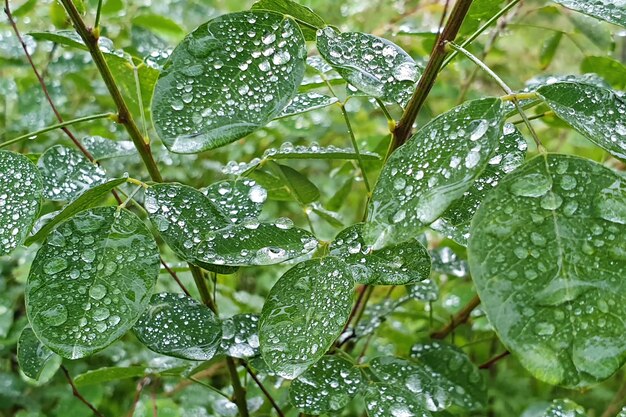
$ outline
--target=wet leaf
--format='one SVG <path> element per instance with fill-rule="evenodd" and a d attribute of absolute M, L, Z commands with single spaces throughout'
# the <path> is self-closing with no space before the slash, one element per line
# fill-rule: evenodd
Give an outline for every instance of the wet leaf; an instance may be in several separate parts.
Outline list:
<path fill-rule="evenodd" d="M 261 223 L 255 219 L 250 219 L 242 223 L 230 226 L 212 233 L 198 244 L 194 259 L 211 264 L 235 266 L 262 265 L 269 265 L 279 263 L 308 254 L 316 248 L 318 242 L 312 234 L 302 229 L 293 227 L 293 222 L 286 218 L 281 218 L 272 223 Z"/>
<path fill-rule="evenodd" d="M 626 8 L 621 0 L 554 0 L 555 2 L 573 10 L 595 17 L 626 28 Z"/>
<path fill-rule="evenodd" d="M 419 283 L 407 286 L 407 292 L 409 297 L 417 300 L 424 301 L 436 301 L 439 297 L 439 288 L 436 282 L 430 278 Z"/>
<path fill-rule="evenodd" d="M 419 364 L 425 366 L 430 373 L 432 379 L 437 381 L 441 385 L 449 387 L 447 396 L 450 403 L 467 410 L 481 410 L 487 405 L 487 389 L 485 379 L 479 370 L 465 353 L 456 346 L 441 342 L 434 341 L 429 343 L 414 345 L 411 349 L 411 358 L 417 360 Z"/>
<path fill-rule="evenodd" d="M 146 367 L 142 366 L 131 366 L 129 367 L 106 367 L 88 371 L 79 375 L 74 378 L 74 382 L 78 387 L 98 384 L 130 378 L 143 377 L 148 371 Z"/>
<path fill-rule="evenodd" d="M 353 289 L 353 280 L 344 263 L 337 258 L 328 257 L 321 259 L 314 259 L 298 264 L 286 272 L 276 283 L 270 292 L 263 307 L 259 327 L 259 336 L 262 356 L 269 367 L 279 375 L 287 379 L 295 379 L 322 357 L 339 335 L 348 319 L 352 307 Z"/>
<path fill-rule="evenodd" d="M 160 293 L 152 296 L 150 303 L 133 328 L 133 332 L 142 343 L 155 352 L 184 359 L 201 361 L 210 360 L 215 354 L 222 338 L 222 330 L 221 323 L 215 314 L 206 306 L 183 294 L 165 293 Z"/>
<path fill-rule="evenodd" d="M 132 141 L 116 141 L 99 136 L 88 136 L 80 140 L 84 146 L 92 155 L 97 161 L 133 155 L 138 154 Z"/>
<path fill-rule="evenodd" d="M 543 41 L 539 57 L 541 68 L 544 70 L 548 68 L 552 62 L 560 44 L 561 40 L 563 36 L 563 32 L 556 32 Z"/>
<path fill-rule="evenodd" d="M 553 402 L 545 411 L 540 417 L 561 417 L 565 416 L 570 417 L 587 417 L 587 415 L 583 407 L 582 407 L 570 400 L 566 399 L 559 399 L 551 401 Z"/>
<path fill-rule="evenodd" d="M 32 264 L 25 295 L 26 310 L 33 330 L 41 342 L 63 357 L 74 359 L 85 357 L 108 346 L 128 331 L 146 307 L 159 272 L 159 255 L 157 245 L 149 231 L 139 218 L 125 209 L 118 210 L 114 207 L 101 207 L 83 211 L 60 224 L 52 231 L 38 252 Z"/>
<path fill-rule="evenodd" d="M 626 264 L 626 184 L 621 176 L 592 161 L 566 155 L 549 155 L 536 157 L 503 179 L 498 187 L 485 198 L 472 222 L 472 233 L 468 247 L 470 270 L 487 315 L 503 343 L 536 378 L 554 385 L 581 387 L 606 379 L 622 366 L 626 358 L 626 347 L 623 342 L 625 306 L 620 300 L 626 295 L 626 283 L 621 276 Z"/>
<path fill-rule="evenodd" d="M 77 213 L 86 209 L 94 206 L 100 202 L 104 196 L 109 195 L 110 191 L 118 186 L 127 182 L 127 178 L 117 178 L 96 186 L 84 192 L 74 200 L 68 204 L 49 221 L 39 228 L 35 234 L 26 239 L 25 244 L 30 245 L 44 239 L 57 224 L 73 216 Z"/>
<path fill-rule="evenodd" d="M 537 92 L 558 116 L 594 143 L 601 147 L 617 158 L 626 161 L 626 103 L 623 98 L 618 97 L 612 90 L 583 83 L 569 82 L 558 82 L 538 88 Z"/>
<path fill-rule="evenodd" d="M 596 73 L 610 83 L 613 88 L 622 90 L 626 89 L 626 65 L 615 59 L 605 56 L 586 56 L 582 61 L 580 67 L 582 73 Z"/>
<path fill-rule="evenodd" d="M 288 16 L 294 19 L 299 25 L 306 40 L 313 41 L 316 39 L 316 30 L 325 27 L 326 24 L 322 18 L 310 8 L 290 0 L 260 0 L 252 5 L 252 10 L 258 9 L 274 11 Z"/>
<path fill-rule="evenodd" d="M 152 102 L 152 111 L 155 128 L 159 136 L 170 151 L 181 153 L 195 153 L 223 146 L 247 135 L 263 126 L 279 114 L 295 95 L 304 73 L 306 50 L 300 29 L 293 20 L 272 12 L 252 11 L 227 14 L 216 18 L 200 26 L 186 37 L 174 50 L 159 77 Z"/>
<path fill-rule="evenodd" d="M 361 91 L 371 96 L 404 105 L 408 102 L 413 91 L 415 83 L 420 76 L 421 70 L 410 56 L 397 45 L 385 39 L 369 34 L 357 32 L 347 32 L 341 33 L 330 27 L 326 28 L 318 32 L 317 41 L 317 46 L 321 56 L 347 81 Z"/>
<path fill-rule="evenodd" d="M 367 389 L 364 398 L 367 414 L 370 417 L 408 416 L 415 417 L 431 417 L 431 413 L 426 409 L 423 403 L 415 393 L 397 385 L 382 383 L 373 383 Z"/>
<path fill-rule="evenodd" d="M 23 243 L 34 224 L 40 210 L 43 187 L 41 175 L 34 164 L 25 156 L 7 151 L 0 151 L 0 255 L 6 255 Z"/>
<path fill-rule="evenodd" d="M 384 248 L 380 250 L 374 250 L 364 242 L 362 235 L 363 223 L 358 223 L 347 228 L 338 234 L 330 246 L 331 255 L 339 257 L 347 263 L 356 283 L 375 285 L 403 285 L 421 281 L 429 277 L 431 266 L 431 258 L 425 247 L 415 240 Z"/>
<path fill-rule="evenodd" d="M 263 158 L 268 160 L 291 159 L 322 159 L 351 160 L 358 159 L 356 154 L 353 148 L 340 148 L 333 145 L 325 146 L 321 146 L 315 142 L 308 145 L 294 145 L 290 142 L 283 142 L 280 148 L 271 148 L 266 150 L 263 155 Z M 362 151 L 360 153 L 362 160 L 381 160 L 380 155 L 372 152 Z"/>
<path fill-rule="evenodd" d="M 412 239 L 420 233 L 422 229 L 438 218 L 457 199 L 462 197 L 484 170 L 498 145 L 498 139 L 502 133 L 502 120 L 503 104 L 500 99 L 486 98 L 465 103 L 436 118 L 425 126 L 390 156 L 381 173 L 374 189 L 368 211 L 368 217 L 364 231 L 364 239 L 378 249 L 392 242 L 397 243 Z"/>
<path fill-rule="evenodd" d="M 44 194 L 45 198 L 55 201 L 65 201 L 72 200 L 87 190 L 103 183 L 107 180 L 106 175 L 103 169 L 88 160 L 83 154 L 76 150 L 60 145 L 55 145 L 42 154 L 38 161 L 38 168 L 42 175 L 44 188 Z"/>
<path fill-rule="evenodd" d="M 360 370 L 343 358 L 332 356 L 323 356 L 320 360 L 292 382 L 289 389 L 289 395 L 291 404 L 302 412 L 309 414 L 318 414 L 338 411 L 345 407 L 361 389 L 364 381 Z"/>
<path fill-rule="evenodd" d="M 238 180 L 223 181 L 212 184 L 203 191 L 210 201 L 224 213 L 225 213 L 232 223 L 237 223 L 249 218 L 256 218 L 260 215 L 263 205 L 267 198 L 267 191 L 253 180 L 247 178 L 243 178 Z"/>
<path fill-rule="evenodd" d="M 238 314 L 227 319 L 222 322 L 222 334 L 221 349 L 229 356 L 237 358 L 248 358 L 258 356 L 260 352 L 259 347 L 258 324 L 259 316 L 255 314 Z"/>
<path fill-rule="evenodd" d="M 51 377 L 61 365 L 61 357 L 57 355 L 39 341 L 30 327 L 25 327 L 22 332 L 19 339 L 17 349 L 17 358 L 21 371 L 28 377 L 37 381 L 45 378 L 46 374 Z"/>
<path fill-rule="evenodd" d="M 338 98 L 328 96 L 314 92 L 309 92 L 305 93 L 301 93 L 295 96 L 287 106 L 281 112 L 277 117 L 278 118 L 290 117 L 291 116 L 307 112 L 317 109 L 326 107 L 338 102 Z"/>

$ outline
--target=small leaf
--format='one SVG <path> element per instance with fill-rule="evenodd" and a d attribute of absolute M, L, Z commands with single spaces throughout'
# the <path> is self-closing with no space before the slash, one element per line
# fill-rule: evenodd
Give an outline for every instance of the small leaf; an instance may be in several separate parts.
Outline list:
<path fill-rule="evenodd" d="M 104 170 L 90 161 L 78 151 L 61 145 L 55 145 L 44 152 L 39 159 L 38 163 L 38 167 L 43 177 L 44 195 L 47 199 L 55 201 L 65 201 L 72 200 L 87 190 L 103 183 L 107 180 Z"/>
<path fill-rule="evenodd" d="M 316 39 L 316 30 L 325 27 L 326 25 L 325 21 L 316 13 L 311 9 L 296 2 L 289 0 L 260 0 L 252 5 L 252 10 L 268 10 L 280 13 L 288 16 L 294 19 L 299 25 L 306 40 L 313 41 Z"/>
<path fill-rule="evenodd" d="M 289 393 L 290 401 L 293 406 L 306 414 L 320 414 L 330 412 L 335 412 L 344 408 L 361 389 L 364 381 L 360 370 L 345 359 L 335 356 L 324 356 L 290 384 Z"/>
<path fill-rule="evenodd" d="M 416 344 L 411 349 L 411 357 L 427 368 L 432 378 L 442 385 L 450 387 L 448 394 L 449 402 L 467 410 L 476 410 L 483 409 L 487 404 L 487 391 L 485 379 L 477 367 L 473 364 L 468 356 L 456 346 L 436 341 L 424 344 Z"/>
<path fill-rule="evenodd" d="M 328 96 L 314 92 L 309 92 L 305 93 L 301 93 L 295 96 L 287 106 L 282 111 L 276 118 L 284 118 L 322 108 L 326 107 L 338 102 L 338 98 Z"/>
<path fill-rule="evenodd" d="M 580 68 L 583 73 L 596 73 L 610 83 L 613 88 L 622 90 L 626 88 L 626 65 L 612 58 L 605 56 L 586 56 L 581 63 Z"/>
<path fill-rule="evenodd" d="M 555 2 L 573 10 L 601 19 L 619 26 L 626 27 L 626 8 L 621 0 L 554 0 Z"/>
<path fill-rule="evenodd" d="M 403 285 L 421 281 L 429 277 L 431 265 L 431 258 L 425 247 L 415 240 L 384 248 L 380 250 L 374 250 L 364 242 L 362 235 L 363 224 L 359 223 L 345 229 L 338 234 L 330 246 L 331 255 L 339 257 L 347 263 L 356 283 L 375 285 Z"/>
<path fill-rule="evenodd" d="M 92 155 L 97 161 L 108 159 L 134 155 L 137 153 L 136 149 L 131 141 L 115 141 L 99 136 L 89 136 L 82 139 L 82 142 L 84 146 Z"/>
<path fill-rule="evenodd" d="M 345 79 L 351 84 L 368 95 L 404 105 L 408 102 L 421 71 L 413 59 L 397 45 L 385 39 L 368 34 L 357 32 L 350 32 L 340 33 L 329 26 L 318 32 L 317 41 L 317 47 L 322 57 Z"/>
<path fill-rule="evenodd" d="M 309 179 L 299 172 L 291 167 L 273 162 L 266 164 L 271 169 L 272 173 L 282 181 L 283 185 L 294 199 L 304 205 L 311 203 L 319 199 L 320 195 L 320 191 Z"/>
<path fill-rule="evenodd" d="M 118 186 L 127 182 L 127 178 L 113 179 L 87 190 L 70 203 L 68 204 L 49 221 L 39 228 L 35 234 L 26 239 L 25 244 L 30 245 L 44 239 L 56 225 L 65 220 L 86 209 L 94 206 L 100 202 L 105 195 Z"/>
<path fill-rule="evenodd" d="M 252 180 L 245 178 L 237 180 L 217 182 L 208 186 L 203 192 L 213 204 L 229 217 L 230 221 L 234 223 L 239 223 L 245 219 L 252 218 L 256 218 L 260 215 L 264 203 L 267 197 L 267 191 Z"/>
<path fill-rule="evenodd" d="M 294 379 L 319 360 L 338 337 L 347 321 L 351 311 L 353 294 L 353 280 L 343 262 L 333 256 L 321 259 L 314 259 L 298 264 L 286 272 L 276 283 L 270 292 L 263 307 L 259 327 L 259 336 L 262 356 L 269 367 L 279 375 L 287 379 Z"/>
<path fill-rule="evenodd" d="M 263 158 L 268 160 L 293 159 L 313 159 L 336 160 L 354 160 L 359 159 L 353 148 L 340 148 L 333 145 L 325 146 L 321 146 L 314 142 L 307 145 L 298 145 L 294 146 L 291 142 L 283 142 L 280 148 L 271 148 L 266 150 L 263 155 Z M 372 152 L 362 151 L 360 153 L 362 160 L 381 160 L 380 155 Z"/>
<path fill-rule="evenodd" d="M 364 398 L 367 414 L 370 417 L 408 416 L 415 417 L 431 417 L 431 413 L 427 411 L 422 401 L 415 393 L 408 390 L 401 386 L 384 383 L 373 383 L 367 389 Z"/>
<path fill-rule="evenodd" d="M 615 48 L 615 41 L 612 33 L 604 22 L 598 21 L 598 20 L 587 16 L 574 13 L 575 14 L 568 14 L 567 16 L 574 26 L 577 32 L 579 32 L 592 42 L 596 46 L 603 51 L 613 51 Z"/>
<path fill-rule="evenodd" d="M 222 334 L 221 349 L 229 356 L 237 358 L 250 358 L 260 355 L 259 347 L 258 326 L 259 316 L 255 314 L 241 314 L 230 317 L 222 322 Z"/>
<path fill-rule="evenodd" d="M 34 224 L 40 209 L 43 187 L 41 175 L 34 164 L 26 156 L 8 151 L 0 151 L 0 255 L 6 255 L 23 243 Z"/>
<path fill-rule="evenodd" d="M 490 159 L 484 170 L 467 191 L 446 210 L 438 221 L 432 224 L 431 228 L 438 231 L 448 237 L 463 245 L 467 244 L 471 220 L 483 199 L 488 192 L 497 186 L 501 178 L 518 167 L 524 162 L 527 148 L 527 143 L 518 129 L 511 124 L 506 124 L 503 129 L 503 134 L 500 138 L 498 147 Z"/>
<path fill-rule="evenodd" d="M 26 310 L 33 330 L 41 342 L 63 357 L 74 359 L 85 357 L 108 346 L 128 331 L 146 307 L 159 272 L 159 252 L 153 237 L 142 221 L 129 211 L 112 207 L 101 207 L 83 211 L 57 226 L 47 238 L 38 252 L 32 264 L 25 295 Z"/>
<path fill-rule="evenodd" d="M 502 122 L 503 102 L 496 98 L 486 98 L 465 103 L 438 117 L 429 123 L 390 156 L 381 173 L 374 189 L 368 211 L 368 217 L 364 231 L 364 240 L 379 249 L 390 242 L 398 243 L 412 239 L 420 233 L 422 229 L 438 218 L 454 201 L 462 196 L 486 167 L 498 144 L 498 139 L 502 133 Z"/>
<path fill-rule="evenodd" d="M 45 378 L 46 374 L 52 376 L 61 365 L 61 357 L 57 355 L 39 341 L 30 327 L 25 327 L 22 332 L 19 339 L 17 349 L 17 358 L 20 368 L 25 375 L 33 380 L 38 381 Z"/>
<path fill-rule="evenodd" d="M 560 43 L 563 36 L 563 32 L 556 32 L 545 40 L 542 44 L 539 57 L 540 61 L 541 69 L 545 70 L 549 67 L 552 62 L 557 51 Z"/>
<path fill-rule="evenodd" d="M 152 111 L 155 128 L 159 136 L 170 151 L 181 153 L 195 153 L 223 146 L 249 134 L 272 121 L 295 95 L 304 73 L 306 51 L 305 43 L 299 28 L 293 20 L 272 12 L 252 11 L 227 14 L 216 18 L 202 25 L 190 34 L 174 49 L 157 82 L 152 103 Z"/>
<path fill-rule="evenodd" d="M 625 309 L 621 301 L 626 295 L 626 281 L 621 278 L 626 264 L 626 183 L 620 175 L 592 161 L 565 155 L 537 156 L 503 179 L 498 187 L 488 194 L 474 217 L 468 251 L 470 270 L 484 309 L 504 345 L 519 358 L 522 365 L 537 378 L 550 384 L 571 387 L 583 387 L 607 378 L 619 369 L 626 359 L 626 347 L 623 342 Z"/>
<path fill-rule="evenodd" d="M 607 151 L 616 158 L 626 161 L 626 102 L 612 91 L 608 89 L 587 84 L 571 82 L 559 82 L 538 88 L 537 92 L 558 116 L 590 140 Z"/>
<path fill-rule="evenodd" d="M 74 382 L 77 387 L 99 384 L 124 379 L 142 377 L 149 371 L 143 366 L 131 366 L 129 367 L 106 367 L 88 371 L 79 375 L 74 378 Z"/>
<path fill-rule="evenodd" d="M 293 221 L 282 217 L 273 223 L 260 223 L 253 218 L 240 224 L 233 225 L 215 232 L 199 243 L 194 258 L 210 264 L 235 266 L 268 265 L 279 263 L 308 254 L 316 248 L 318 243 L 314 236 L 305 230 L 293 227 Z"/>
<path fill-rule="evenodd" d="M 540 417 L 561 417 L 565 416 L 570 417 L 587 417 L 587 415 L 583 407 L 582 407 L 570 400 L 566 399 L 557 399 L 552 401 L 552 403 L 545 411 Z"/>
<path fill-rule="evenodd" d="M 158 353 L 183 359 L 203 361 L 211 359 L 215 354 L 222 338 L 222 330 L 220 321 L 210 309 L 184 294 L 163 293 L 153 295 L 149 305 L 135 325 L 133 331 L 139 340 L 149 348 Z"/>
<path fill-rule="evenodd" d="M 184 31 L 176 22 L 169 18 L 160 14 L 154 13 L 142 13 L 134 15 L 131 21 L 133 25 L 145 28 L 152 31 L 168 36 L 178 37 L 184 35 Z"/>

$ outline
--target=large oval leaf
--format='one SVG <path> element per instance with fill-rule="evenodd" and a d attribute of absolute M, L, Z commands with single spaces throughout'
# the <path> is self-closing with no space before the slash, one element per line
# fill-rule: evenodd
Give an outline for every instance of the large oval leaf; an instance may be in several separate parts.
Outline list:
<path fill-rule="evenodd" d="M 608 378 L 626 361 L 625 327 L 624 323 L 626 288 L 623 272 L 626 267 L 626 181 L 611 170 L 591 161 L 564 155 L 538 156 L 503 179 L 498 187 L 487 196 L 474 217 L 468 249 L 470 270 L 487 315 L 503 342 L 535 377 L 549 383 L 572 387 L 584 386 Z"/>
<path fill-rule="evenodd" d="M 58 226 L 48 237 L 38 252 L 32 264 L 25 296 L 26 310 L 33 329 L 40 341 L 63 357 L 73 359 L 84 357 L 104 348 L 120 337 L 130 329 L 147 305 L 159 271 L 159 255 L 156 243 L 146 226 L 131 212 L 113 207 L 101 207 L 83 211 Z"/>
<path fill-rule="evenodd" d="M 180 153 L 194 153 L 223 146 L 250 133 L 271 121 L 289 102 L 296 94 L 304 73 L 306 50 L 301 31 L 293 20 L 277 13 L 265 11 L 250 11 L 223 15 L 203 24 L 191 33 L 176 47 L 161 73 L 154 91 L 152 110 L 155 129 L 169 150 Z"/>
<path fill-rule="evenodd" d="M 353 280 L 343 262 L 333 256 L 321 259 L 314 259 L 300 263 L 285 273 L 272 288 L 263 307 L 259 327 L 259 334 L 262 357 L 271 369 L 284 378 L 294 379 L 322 357 L 339 335 L 348 319 L 352 306 Z"/>
<path fill-rule="evenodd" d="M 438 218 L 453 201 L 461 197 L 470 187 L 474 179 L 482 173 L 498 144 L 498 139 L 502 132 L 502 122 L 503 102 L 496 98 L 486 98 L 465 103 L 438 117 L 425 126 L 405 144 L 396 150 L 385 165 L 374 189 L 368 211 L 368 218 L 364 231 L 364 240 L 378 249 L 390 242 L 398 243 L 415 238 L 423 228 Z"/>
<path fill-rule="evenodd" d="M 412 93 L 414 86 L 420 74 L 420 70 L 413 59 L 397 45 L 385 39 L 369 34 L 357 32 L 349 32 L 341 33 L 330 27 L 318 31 L 317 46 L 321 56 L 345 79 L 360 90 L 371 96 L 404 105 L 408 102 Z"/>
<path fill-rule="evenodd" d="M 106 175 L 103 169 L 91 162 L 77 150 L 59 145 L 50 148 L 43 153 L 38 161 L 38 166 L 43 178 L 44 190 L 44 194 L 47 199 L 55 201 L 61 201 L 72 200 L 87 190 L 91 188 L 106 182 Z"/>
<path fill-rule="evenodd" d="M 221 323 L 214 313 L 206 306 L 183 294 L 165 293 L 161 293 L 153 295 L 148 307 L 134 326 L 133 330 L 138 339 L 148 347 L 156 352 L 166 355 L 192 360 L 208 360 L 213 357 L 220 343 L 222 335 Z"/>
<path fill-rule="evenodd" d="M 34 164 L 26 156 L 7 151 L 0 151 L 0 255 L 8 254 L 19 245 L 23 243 L 34 224 L 40 209 L 43 188 L 41 175 Z"/>
<path fill-rule="evenodd" d="M 626 6 L 622 0 L 553 0 L 556 2 L 566 7 L 623 27 L 626 27 Z"/>
<path fill-rule="evenodd" d="M 431 417 L 431 413 L 425 407 L 422 400 L 412 392 L 400 386 L 394 384 L 380 383 L 374 383 L 369 386 L 364 396 L 367 415 L 371 417 L 407 416 L 414 417 Z"/>
<path fill-rule="evenodd" d="M 294 227 L 291 220 L 285 218 L 276 220 L 273 224 L 267 223 L 260 223 L 254 219 L 250 219 L 240 224 L 236 224 L 218 231 L 208 236 L 208 238 L 198 244 L 194 259 L 211 264 L 234 266 L 259 265 L 271 265 L 308 254 L 316 248 L 318 243 L 314 236 L 308 231 Z"/>
<path fill-rule="evenodd" d="M 582 134 L 617 158 L 626 161 L 626 102 L 609 89 L 584 83 L 568 82 L 559 82 L 538 88 L 537 92 L 558 116 Z"/>
<path fill-rule="evenodd" d="M 427 250 L 422 244 L 415 240 L 384 248 L 380 250 L 372 250 L 371 246 L 366 245 L 362 237 L 363 224 L 359 223 L 345 229 L 339 233 L 330 246 L 331 255 L 342 258 L 348 265 L 355 282 L 364 284 L 385 285 L 403 285 L 421 281 L 429 277 L 431 266 L 431 258 Z"/>
<path fill-rule="evenodd" d="M 319 414 L 329 412 L 335 412 L 345 407 L 354 396 L 361 390 L 363 383 L 363 377 L 360 370 L 345 359 L 334 356 L 324 356 L 316 363 L 291 383 L 289 394 L 291 403 L 302 412 L 309 414 Z"/>

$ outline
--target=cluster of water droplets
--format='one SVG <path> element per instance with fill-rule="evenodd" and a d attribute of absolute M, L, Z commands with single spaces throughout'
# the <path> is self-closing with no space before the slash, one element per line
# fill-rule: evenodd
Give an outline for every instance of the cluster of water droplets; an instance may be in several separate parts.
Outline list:
<path fill-rule="evenodd" d="M 254 218 L 258 217 L 267 198 L 267 191 L 253 180 L 245 178 L 235 181 L 223 181 L 212 184 L 202 191 L 222 212 L 226 213 L 232 223 L 237 223 L 249 218 Z"/>
<path fill-rule="evenodd" d="M 411 392 L 396 384 L 384 383 L 377 383 L 371 385 L 368 389 L 364 398 L 368 416 L 371 417 L 430 417 L 431 415 L 422 404 L 420 400 Z"/>
<path fill-rule="evenodd" d="M 249 358 L 259 355 L 259 347 L 258 326 L 259 316 L 255 314 L 239 314 L 224 320 L 222 324 L 222 334 L 221 349 L 229 356 L 239 358 Z"/>
<path fill-rule="evenodd" d="M 44 190 L 44 194 L 47 199 L 55 201 L 61 201 L 72 200 L 87 190 L 103 183 L 108 179 L 103 169 L 90 161 L 78 151 L 61 145 L 57 145 L 50 148 L 39 157 L 38 166 L 43 178 Z"/>
<path fill-rule="evenodd" d="M 307 92 L 296 95 L 286 107 L 281 112 L 277 117 L 278 118 L 286 117 L 294 115 L 329 106 L 339 101 L 336 97 L 332 97 L 315 92 Z"/>
<path fill-rule="evenodd" d="M 81 140 L 83 145 L 91 154 L 96 160 L 100 160 L 135 155 L 137 152 L 132 141 L 116 141 L 99 136 L 87 136 Z"/>
<path fill-rule="evenodd" d="M 259 329 L 262 355 L 267 364 L 276 372 L 284 378 L 293 379 L 301 374 L 324 354 L 340 333 L 349 315 L 352 306 L 353 286 L 352 278 L 341 261 L 335 258 L 329 257 L 322 259 L 315 259 L 298 264 L 288 271 L 279 279 L 270 292 L 263 308 Z"/>
<path fill-rule="evenodd" d="M 626 0 L 559 0 L 558 2 L 565 6 L 592 16 L 596 16 L 613 23 L 618 24 L 623 23 L 626 19 Z"/>
<path fill-rule="evenodd" d="M 184 294 L 160 293 L 153 296 L 148 307 L 136 323 L 133 329 L 140 341 L 154 351 L 164 354 L 191 360 L 208 360 L 213 357 L 219 346 L 222 336 L 221 322 L 210 309 Z"/>
<path fill-rule="evenodd" d="M 0 256 L 10 252 L 23 242 L 32 227 L 39 212 L 43 189 L 41 176 L 34 164 L 22 155 L 6 151 L 0 151 Z"/>
<path fill-rule="evenodd" d="M 419 75 L 418 67 L 411 57 L 399 47 L 390 41 L 368 34 L 356 32 L 337 33 L 332 27 L 327 27 L 318 31 L 317 42 L 318 49 L 323 58 L 327 61 L 349 82 L 360 90 L 369 95 L 389 100 L 403 105 L 408 101 L 413 87 Z"/>
<path fill-rule="evenodd" d="M 28 301 L 27 306 L 34 330 L 48 346 L 54 346 L 68 358 L 78 358 L 106 346 L 127 331 L 129 326 L 144 308 L 159 271 L 159 256 L 155 240 L 138 218 L 126 210 L 116 211 L 115 207 L 103 207 L 83 211 L 53 230 L 38 253 L 33 263 L 26 292 Z"/>

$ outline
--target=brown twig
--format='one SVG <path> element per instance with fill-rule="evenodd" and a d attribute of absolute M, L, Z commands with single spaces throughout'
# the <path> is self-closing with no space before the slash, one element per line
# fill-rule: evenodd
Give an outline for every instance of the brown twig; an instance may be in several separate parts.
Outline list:
<path fill-rule="evenodd" d="M 251 377 L 264 394 L 272 406 L 276 411 L 279 417 L 285 417 L 285 415 L 271 395 L 263 385 L 256 375 L 248 365 L 244 362 L 242 364 L 245 368 Z"/>
<path fill-rule="evenodd" d="M 601 416 L 602 417 L 616 417 L 619 412 L 624 404 L 626 404 L 626 379 L 618 391 L 605 410 Z"/>
<path fill-rule="evenodd" d="M 190 293 L 182 283 L 174 270 L 171 269 L 166 263 L 163 258 L 160 258 L 161 263 L 166 270 L 177 283 L 179 286 L 187 296 L 191 297 Z"/>
<path fill-rule="evenodd" d="M 443 339 L 449 335 L 455 328 L 464 323 L 468 320 L 472 311 L 480 304 L 480 300 L 478 296 L 474 296 L 466 306 L 454 316 L 448 324 L 443 328 L 437 331 L 431 333 L 430 337 L 434 339 Z"/>
<path fill-rule="evenodd" d="M 479 366 L 479 369 L 488 369 L 496 363 L 511 354 L 508 350 L 501 353 L 490 359 L 486 362 Z"/>
<path fill-rule="evenodd" d="M 135 411 L 137 405 L 139 401 L 141 393 L 146 385 L 150 383 L 150 377 L 146 376 L 139 381 L 137 385 L 131 408 L 128 414 L 128 417 L 132 417 Z"/>
<path fill-rule="evenodd" d="M 72 378 L 69 373 L 68 369 L 63 365 L 61 365 L 61 368 L 65 376 L 65 377 L 72 389 L 73 395 L 87 406 L 96 416 L 100 417 L 104 417 L 104 415 L 87 400 L 80 393 L 77 389 Z"/>

